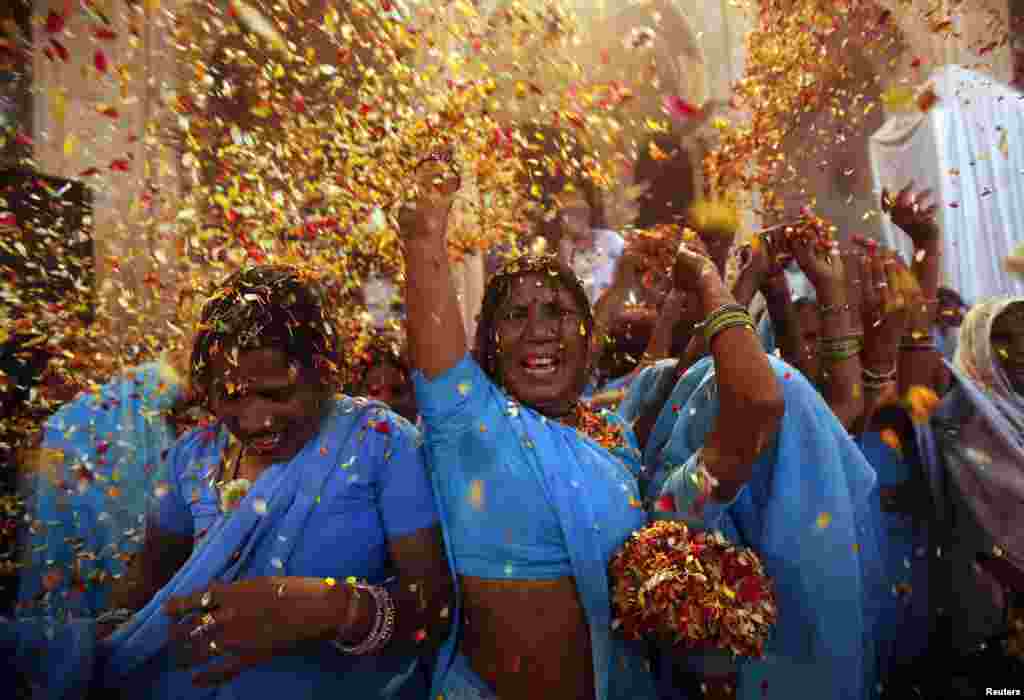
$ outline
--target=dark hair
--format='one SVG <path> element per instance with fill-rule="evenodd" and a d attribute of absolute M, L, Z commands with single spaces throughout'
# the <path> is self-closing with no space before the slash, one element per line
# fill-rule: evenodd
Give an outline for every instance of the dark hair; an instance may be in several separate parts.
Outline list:
<path fill-rule="evenodd" d="M 372 368 L 382 363 L 390 364 L 398 370 L 406 382 L 411 379 L 410 369 L 402 356 L 398 340 L 379 334 L 375 334 L 370 341 L 366 349 L 358 359 L 354 362 L 352 380 L 352 385 L 349 389 L 350 394 L 359 394 L 365 387 L 367 376 Z"/>
<path fill-rule="evenodd" d="M 526 173 L 526 184 L 529 189 L 536 184 L 540 197 L 531 194 L 531 198 L 538 202 L 543 212 L 548 213 L 555 207 L 555 197 L 564 191 L 571 183 L 584 198 L 590 209 L 590 228 L 602 228 L 607 225 L 603 202 L 597 186 L 582 170 L 582 165 L 589 156 L 572 131 L 543 125 L 525 124 L 521 128 L 528 147 L 524 157 L 526 161 L 537 160 L 539 165 L 540 174 L 529 168 Z M 539 221 L 538 231 L 545 233 L 549 227 Z M 567 163 L 579 164 L 572 168 L 565 167 Z"/>
<path fill-rule="evenodd" d="M 946 286 L 941 286 L 937 288 L 936 295 L 937 299 L 942 303 L 951 304 L 963 308 L 967 308 L 968 306 L 958 292 Z"/>
<path fill-rule="evenodd" d="M 193 389 L 204 398 L 208 388 L 211 359 L 218 353 L 266 348 L 281 349 L 289 359 L 308 369 L 318 369 L 324 373 L 327 385 L 336 379 L 339 362 L 338 333 L 334 320 L 329 314 L 326 293 L 313 272 L 287 265 L 264 265 L 244 269 L 230 276 L 217 287 L 202 309 L 191 356 L 191 372 Z"/>
<path fill-rule="evenodd" d="M 554 255 L 538 256 L 520 256 L 505 263 L 489 280 L 486 287 L 477 326 L 474 354 L 479 365 L 492 380 L 498 381 L 497 315 L 499 309 L 508 298 L 514 281 L 531 274 L 546 276 L 570 291 L 583 313 L 586 335 L 588 342 L 593 329 L 592 309 L 581 282 L 571 269 L 561 263 Z"/>
<path fill-rule="evenodd" d="M 599 368 L 605 379 L 617 379 L 627 374 L 638 366 L 649 344 L 654 324 L 648 319 L 615 322 L 609 332 L 603 350 Z"/>
<path fill-rule="evenodd" d="M 634 179 L 635 183 L 648 182 L 649 187 L 634 225 L 641 229 L 651 228 L 659 224 L 681 223 L 696 195 L 696 185 L 693 170 L 678 137 L 672 134 L 656 134 L 647 139 L 640 145 L 634 169 Z M 656 160 L 651 153 L 652 145 L 669 156 L 667 160 Z M 671 201 L 665 199 L 662 195 L 666 189 L 671 193 Z M 673 221 L 673 216 L 681 218 Z"/>

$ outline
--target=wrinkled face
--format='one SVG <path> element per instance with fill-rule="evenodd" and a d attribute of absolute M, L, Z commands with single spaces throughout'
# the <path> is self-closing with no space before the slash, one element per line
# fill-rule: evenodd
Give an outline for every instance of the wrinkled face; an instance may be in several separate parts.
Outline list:
<path fill-rule="evenodd" d="M 247 453 L 279 462 L 290 460 L 317 434 L 326 409 L 329 392 L 315 372 L 290 361 L 285 353 L 276 349 L 265 348 L 238 352 L 236 364 L 231 364 L 225 352 L 211 358 L 211 381 L 209 395 L 209 409 L 245 447 Z"/>
<path fill-rule="evenodd" d="M 1024 395 L 1024 303 L 1018 303 L 1010 306 L 999 315 L 993 323 L 991 334 L 992 351 L 1016 393 Z"/>
<path fill-rule="evenodd" d="M 364 392 L 367 397 L 381 402 L 387 405 L 394 411 L 411 422 L 415 422 L 417 411 L 413 389 L 405 374 L 390 362 L 380 361 L 371 366 L 365 375 Z"/>
<path fill-rule="evenodd" d="M 813 383 L 817 383 L 821 377 L 821 364 L 818 346 L 821 334 L 821 320 L 816 304 L 810 303 L 797 304 L 796 313 L 799 335 L 799 342 L 797 356 L 794 360 L 794 365 Z"/>
<path fill-rule="evenodd" d="M 585 384 L 589 363 L 589 330 L 585 324 L 585 310 L 580 307 L 573 295 L 557 278 L 538 274 L 527 274 L 515 279 L 506 298 L 496 312 L 496 322 L 499 378 L 506 390 L 518 400 L 548 415 L 558 415 L 577 400 Z"/>

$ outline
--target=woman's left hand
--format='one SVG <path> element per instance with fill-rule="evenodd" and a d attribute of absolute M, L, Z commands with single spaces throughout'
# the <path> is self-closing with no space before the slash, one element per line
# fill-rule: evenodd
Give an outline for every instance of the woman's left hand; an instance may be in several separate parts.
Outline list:
<path fill-rule="evenodd" d="M 200 686 L 211 686 L 228 682 L 244 671 L 267 662 L 279 655 L 293 654 L 302 643 L 326 640 L 336 637 L 339 631 L 339 616 L 344 616 L 347 609 L 350 589 L 345 585 L 331 585 L 324 578 L 268 577 L 245 580 L 231 584 L 216 584 L 189 596 L 172 598 L 165 604 L 164 611 L 174 621 L 170 636 L 181 652 L 180 664 L 187 667 L 202 665 L 221 656 L 220 660 L 194 675 L 193 682 Z"/>

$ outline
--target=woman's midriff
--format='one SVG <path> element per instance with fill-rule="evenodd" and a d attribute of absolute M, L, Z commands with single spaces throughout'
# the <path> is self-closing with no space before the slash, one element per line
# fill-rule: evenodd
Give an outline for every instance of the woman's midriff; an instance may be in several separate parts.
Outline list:
<path fill-rule="evenodd" d="M 536 700 L 546 698 L 594 700 L 594 676 L 588 623 L 572 577 L 549 580 L 496 580 L 462 576 L 460 580 L 463 608 L 460 650 L 468 659 L 473 670 L 493 688 L 501 700 Z"/>

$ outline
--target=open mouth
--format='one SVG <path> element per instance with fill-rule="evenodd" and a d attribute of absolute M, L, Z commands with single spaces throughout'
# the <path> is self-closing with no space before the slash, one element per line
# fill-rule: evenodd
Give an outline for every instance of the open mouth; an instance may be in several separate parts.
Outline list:
<path fill-rule="evenodd" d="M 250 441 L 248 446 L 251 451 L 262 454 L 272 452 L 278 448 L 283 441 L 283 433 L 275 433 L 275 434 L 262 437 L 258 439 Z"/>
<path fill-rule="evenodd" d="M 543 377 L 550 376 L 556 373 L 560 365 L 558 358 L 554 355 L 531 354 L 526 356 L 521 362 L 521 366 L 528 375 L 538 377 Z"/>

